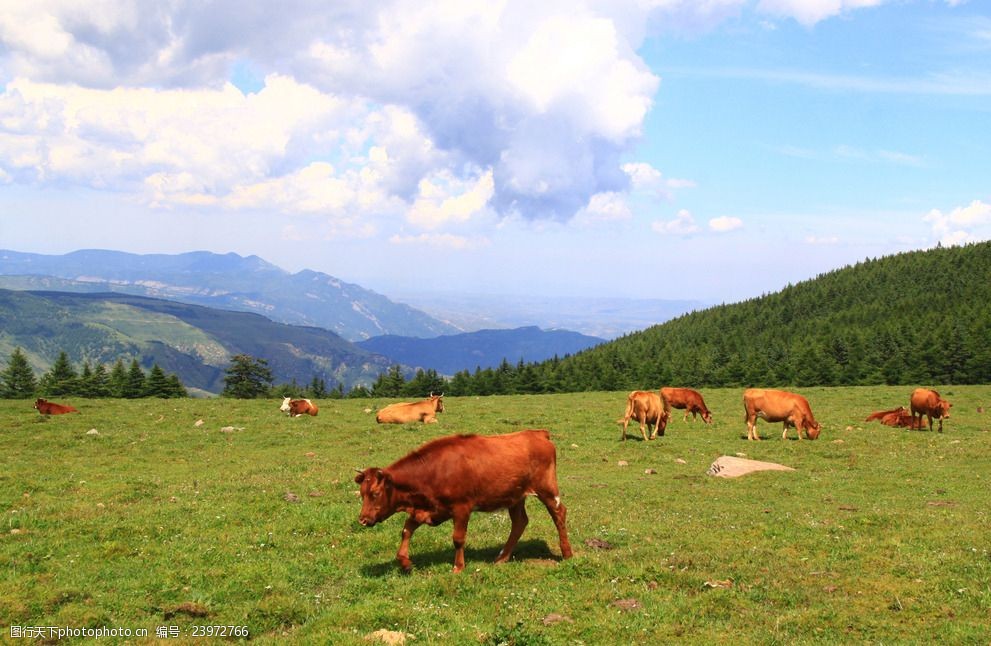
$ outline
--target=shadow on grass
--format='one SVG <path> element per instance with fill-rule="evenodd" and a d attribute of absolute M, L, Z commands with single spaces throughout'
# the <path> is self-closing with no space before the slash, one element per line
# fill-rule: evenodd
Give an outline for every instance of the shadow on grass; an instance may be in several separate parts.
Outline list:
<path fill-rule="evenodd" d="M 545 540 L 521 540 L 514 550 L 510 562 L 529 560 L 552 560 L 556 562 L 561 560 L 560 555 L 552 550 Z M 453 569 L 454 557 L 453 544 L 450 548 L 440 549 L 418 553 L 411 547 L 410 557 L 413 562 L 413 572 L 444 566 Z M 479 548 L 465 547 L 465 555 L 466 571 L 482 563 L 492 564 L 500 552 L 502 543 L 496 546 Z M 380 563 L 363 565 L 360 569 L 362 575 L 371 578 L 377 578 L 402 572 L 392 552 L 390 560 Z"/>

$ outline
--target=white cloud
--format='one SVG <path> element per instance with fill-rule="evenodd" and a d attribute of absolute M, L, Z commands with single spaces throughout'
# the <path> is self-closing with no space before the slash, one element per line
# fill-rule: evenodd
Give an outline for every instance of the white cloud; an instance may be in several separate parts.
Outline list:
<path fill-rule="evenodd" d="M 621 168 L 630 178 L 633 189 L 655 189 L 662 183 L 662 173 L 648 163 L 640 162 L 623 164 Z"/>
<path fill-rule="evenodd" d="M 946 214 L 935 208 L 923 217 L 923 221 L 931 223 L 933 238 L 945 245 L 957 245 L 991 239 L 991 204 L 986 203 L 979 200 L 974 200 L 968 206 L 958 207 Z"/>
<path fill-rule="evenodd" d="M 489 245 L 488 238 L 469 238 L 452 234 L 422 233 L 417 235 L 394 235 L 389 238 L 389 243 L 397 245 L 420 246 L 458 250 L 471 250 Z"/>
<path fill-rule="evenodd" d="M 839 15 L 852 10 L 881 5 L 884 0 L 761 0 L 758 4 L 758 10 L 774 15 L 792 18 L 806 26 L 812 26 L 824 19 Z"/>
<path fill-rule="evenodd" d="M 460 180 L 445 170 L 420 180 L 418 196 L 406 216 L 409 221 L 423 228 L 433 229 L 450 222 L 464 222 L 485 210 L 494 192 L 493 175 L 491 169 L 482 174 L 473 182 Z"/>
<path fill-rule="evenodd" d="M 656 221 L 652 223 L 652 228 L 656 233 L 684 236 L 690 235 L 700 230 L 691 213 L 687 210 L 682 209 L 677 214 L 675 220 L 661 221 Z"/>
<path fill-rule="evenodd" d="M 722 216 L 708 220 L 708 225 L 711 230 L 720 233 L 732 231 L 743 227 L 743 221 L 739 218 L 727 216 Z"/>
<path fill-rule="evenodd" d="M 637 3 L 501 2 L 412 1 L 316 3 L 290 0 L 276 11 L 249 11 L 229 0 L 203 4 L 182 0 L 150 7 L 137 0 L 97 0 L 86 5 L 43 0 L 29 4 L 6 3 L 0 12 L 0 69 L 12 76 L 0 98 L 5 103 L 21 101 L 17 86 L 46 87 L 61 107 L 58 115 L 42 100 L 28 106 L 38 114 L 33 128 L 0 128 L 5 151 L 0 169 L 16 181 L 69 182 L 126 192 L 144 184 L 182 189 L 177 193 L 157 191 L 156 198 L 173 196 L 176 204 L 222 202 L 232 187 L 277 182 L 319 159 L 331 162 L 340 178 L 356 159 L 367 155 L 369 175 L 381 189 L 412 207 L 422 180 L 448 173 L 461 182 L 473 181 L 480 169 L 491 169 L 491 208 L 502 215 L 568 220 L 598 193 L 625 190 L 630 180 L 619 168 L 619 157 L 638 137 L 659 82 L 636 53 L 644 36 L 648 12 L 687 14 L 695 11 L 663 2 L 654 7 Z M 244 96 L 226 82 L 235 68 L 247 66 L 270 75 L 261 91 Z M 372 149 L 384 150 L 388 155 L 371 158 Z M 115 133 L 128 142 L 109 143 Z"/>
<path fill-rule="evenodd" d="M 588 205 L 577 214 L 575 220 L 579 225 L 592 225 L 600 223 L 612 223 L 632 220 L 633 214 L 624 194 L 616 192 L 606 192 L 593 195 L 590 199 Z"/>

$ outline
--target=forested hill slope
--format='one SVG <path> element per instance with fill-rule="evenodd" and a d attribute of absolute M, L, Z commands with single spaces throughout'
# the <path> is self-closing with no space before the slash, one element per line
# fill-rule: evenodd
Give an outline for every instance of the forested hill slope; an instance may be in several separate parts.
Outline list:
<path fill-rule="evenodd" d="M 611 390 L 633 388 L 656 388 L 661 385 L 728 386 L 991 383 L 991 241 L 971 245 L 905 253 L 864 262 L 819 276 L 777 292 L 743 302 L 698 311 L 562 360 L 533 366 L 546 383 L 570 390 Z"/>

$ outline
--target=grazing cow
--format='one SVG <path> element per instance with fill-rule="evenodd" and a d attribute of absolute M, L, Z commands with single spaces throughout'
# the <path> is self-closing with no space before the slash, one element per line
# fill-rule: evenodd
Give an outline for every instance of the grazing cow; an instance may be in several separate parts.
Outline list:
<path fill-rule="evenodd" d="M 400 424 L 416 422 L 433 423 L 437 422 L 436 414 L 444 411 L 443 400 L 443 394 L 437 395 L 431 393 L 427 399 L 412 403 L 397 403 L 386 406 L 377 413 L 376 418 L 377 423 L 396 423 Z"/>
<path fill-rule="evenodd" d="M 938 431 L 942 432 L 943 420 L 950 418 L 949 411 L 951 404 L 946 400 L 942 399 L 936 391 L 922 388 L 914 389 L 911 396 L 910 403 L 913 422 L 918 414 L 918 428 L 922 429 L 922 415 L 927 416 L 929 430 L 933 431 L 933 419 L 937 418 L 939 422 Z"/>
<path fill-rule="evenodd" d="M 711 413 L 706 406 L 700 393 L 692 389 L 684 388 L 665 387 L 660 390 L 661 395 L 666 404 L 666 410 L 669 414 L 671 408 L 684 409 L 684 421 L 686 421 L 690 412 L 694 420 L 696 416 L 699 413 L 706 424 L 711 424 Z"/>
<path fill-rule="evenodd" d="M 79 411 L 70 405 L 66 405 L 50 402 L 42 398 L 38 398 L 33 407 L 37 409 L 41 415 L 57 415 L 71 413 L 79 413 Z"/>
<path fill-rule="evenodd" d="M 877 411 L 868 416 L 865 421 L 872 421 L 876 420 L 885 425 L 895 427 L 918 428 L 915 423 L 914 418 L 906 408 L 900 406 L 898 408 L 885 411 Z"/>
<path fill-rule="evenodd" d="M 756 421 L 758 417 L 770 422 L 783 421 L 783 430 L 782 439 L 786 439 L 788 426 L 795 427 L 800 440 L 804 429 L 807 438 L 813 440 L 819 437 L 821 425 L 815 420 L 808 402 L 805 398 L 798 394 L 777 390 L 753 388 L 744 391 L 744 402 L 749 440 L 761 440 L 756 430 Z"/>
<path fill-rule="evenodd" d="M 512 524 L 508 540 L 494 562 L 503 563 L 509 559 L 528 521 L 525 506 L 526 495 L 536 495 L 548 510 L 557 528 L 563 559 L 571 558 L 572 551 L 566 531 L 566 509 L 560 500 L 556 474 L 556 450 L 546 430 L 527 430 L 497 436 L 458 435 L 445 437 L 429 442 L 384 469 L 369 468 L 359 472 L 354 481 L 359 484 L 363 504 L 358 519 L 362 526 L 371 527 L 399 511 L 408 513 L 396 559 L 405 573 L 410 571 L 409 545 L 413 533 L 422 524 L 434 526 L 453 518 L 454 572 L 464 569 L 464 550 L 468 521 L 472 510 L 493 511 L 507 507 Z"/>
<path fill-rule="evenodd" d="M 616 421 L 618 425 L 622 423 L 621 440 L 626 441 L 628 423 L 631 418 L 639 421 L 641 433 L 644 440 L 653 439 L 659 434 L 663 437 L 669 417 L 663 398 L 656 392 L 650 391 L 633 391 L 628 396 L 628 401 L 624 417 Z M 654 428 L 648 439 L 645 427 L 654 424 Z"/>

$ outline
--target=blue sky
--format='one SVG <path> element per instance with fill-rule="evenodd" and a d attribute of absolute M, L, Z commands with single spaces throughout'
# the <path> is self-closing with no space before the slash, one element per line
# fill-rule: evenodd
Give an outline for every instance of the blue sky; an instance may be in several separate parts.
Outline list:
<path fill-rule="evenodd" d="M 258 255 L 288 270 L 315 269 L 387 294 L 435 291 L 538 295 L 584 295 L 736 302 L 868 257 L 991 238 L 991 12 L 986 2 L 938 0 L 648 0 L 625 2 L 334 2 L 303 0 L 256 4 L 175 2 L 152 11 L 136 0 L 108 0 L 81 11 L 76 3 L 50 2 L 0 5 L 0 247 L 46 254 L 98 247 L 149 254 L 201 250 Z"/>

